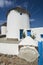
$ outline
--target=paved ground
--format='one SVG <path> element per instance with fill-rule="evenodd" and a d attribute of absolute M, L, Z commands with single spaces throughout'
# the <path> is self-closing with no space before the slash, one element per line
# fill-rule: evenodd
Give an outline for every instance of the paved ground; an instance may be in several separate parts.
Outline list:
<path fill-rule="evenodd" d="M 27 62 L 26 60 L 22 59 L 15 55 L 12 55 L 0 54 L 0 65 L 37 65 L 37 60 L 32 63 Z"/>

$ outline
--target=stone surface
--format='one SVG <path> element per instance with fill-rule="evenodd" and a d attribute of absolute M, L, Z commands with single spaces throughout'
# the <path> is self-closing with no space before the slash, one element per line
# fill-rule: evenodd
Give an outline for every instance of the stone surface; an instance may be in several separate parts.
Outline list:
<path fill-rule="evenodd" d="M 22 47 L 19 52 L 18 57 L 19 57 L 26 60 L 26 61 L 30 62 L 34 62 L 39 56 L 39 54 L 35 47 L 25 46 L 26 47 Z"/>
<path fill-rule="evenodd" d="M 15 55 L 10 55 L 4 54 L 0 54 L 0 65 L 38 65 L 38 61 L 37 63 L 38 60 L 37 59 L 32 63 L 27 62 L 26 60 L 22 59 Z"/>

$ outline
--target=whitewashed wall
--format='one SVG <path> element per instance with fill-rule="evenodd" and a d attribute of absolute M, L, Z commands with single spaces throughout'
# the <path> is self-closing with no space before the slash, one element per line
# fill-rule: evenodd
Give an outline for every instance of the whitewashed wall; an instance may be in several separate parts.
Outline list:
<path fill-rule="evenodd" d="M 0 43 L 0 53 L 12 55 L 18 55 L 18 44 L 15 44 L 11 43 L 13 44 L 5 43 Z"/>
<path fill-rule="evenodd" d="M 1 35 L 6 35 L 7 29 L 7 27 L 5 26 L 1 26 Z"/>
<path fill-rule="evenodd" d="M 29 15 L 27 14 L 22 13 L 22 15 L 19 14 L 21 13 L 16 12 L 18 11 L 13 10 L 8 14 L 7 21 L 7 38 L 18 38 L 19 40 L 19 30 L 22 29 L 26 29 L 30 27 L 29 22 Z"/>
<path fill-rule="evenodd" d="M 31 30 L 31 34 L 34 34 L 36 38 L 36 40 L 41 41 L 43 41 L 43 38 L 41 38 L 41 34 L 43 34 L 43 28 L 32 28 Z"/>

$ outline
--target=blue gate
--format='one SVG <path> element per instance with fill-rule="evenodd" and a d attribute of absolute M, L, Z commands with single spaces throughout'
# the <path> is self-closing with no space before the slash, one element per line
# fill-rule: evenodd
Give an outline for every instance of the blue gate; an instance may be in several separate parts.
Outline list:
<path fill-rule="evenodd" d="M 38 61 L 38 65 L 43 65 L 43 42 L 39 42 L 38 45 L 38 51 L 40 55 Z"/>

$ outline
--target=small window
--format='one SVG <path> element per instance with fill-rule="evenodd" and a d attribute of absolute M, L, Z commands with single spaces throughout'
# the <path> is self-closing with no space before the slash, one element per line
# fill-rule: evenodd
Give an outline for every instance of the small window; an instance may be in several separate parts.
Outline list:
<path fill-rule="evenodd" d="M 19 14 L 22 15 L 22 13 Z"/>
<path fill-rule="evenodd" d="M 30 36 L 31 34 L 31 30 L 27 30 L 27 36 Z"/>
<path fill-rule="evenodd" d="M 43 34 L 41 34 L 41 38 L 43 38 Z"/>

